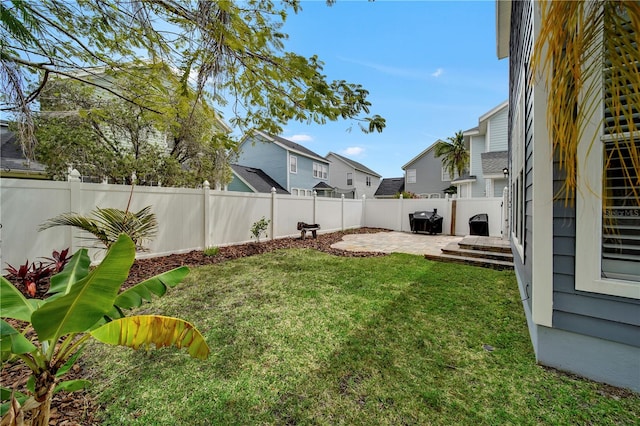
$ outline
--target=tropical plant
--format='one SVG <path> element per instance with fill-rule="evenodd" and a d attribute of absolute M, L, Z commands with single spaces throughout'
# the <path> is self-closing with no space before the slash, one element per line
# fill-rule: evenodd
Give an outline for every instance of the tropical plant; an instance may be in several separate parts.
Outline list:
<path fill-rule="evenodd" d="M 271 221 L 264 218 L 266 217 L 262 217 L 259 221 L 254 222 L 250 230 L 252 237 L 259 243 L 261 237 L 263 233 L 265 237 L 269 237 L 266 231 L 268 228 Z"/>
<path fill-rule="evenodd" d="M 73 391 L 83 388 L 88 384 L 86 380 L 61 381 L 64 374 L 75 364 L 86 342 L 92 337 L 104 343 L 129 347 L 133 349 L 170 346 L 185 347 L 193 358 L 207 359 L 209 349 L 201 334 L 192 324 L 180 319 L 155 315 L 124 316 L 123 310 L 133 308 L 151 300 L 153 295 L 162 296 L 168 288 L 177 285 L 188 273 L 188 267 L 181 267 L 150 278 L 118 294 L 119 289 L 126 279 L 135 256 L 135 245 L 127 235 L 121 234 L 116 242 L 112 244 L 102 262 L 90 271 L 90 259 L 85 248 L 77 251 L 63 271 L 51 278 L 49 297 L 44 300 L 27 299 L 2 276 L 0 284 L 0 310 L 2 318 L 0 322 L 0 345 L 2 360 L 16 359 L 32 370 L 26 393 L 2 388 L 2 399 L 11 399 L 3 406 L 4 416 L 1 424 L 18 424 L 28 411 L 33 426 L 44 426 L 49 424 L 51 400 L 54 394 L 60 390 Z M 10 323 L 3 318 L 14 320 Z"/>
<path fill-rule="evenodd" d="M 628 161 L 619 161 L 622 170 L 621 181 L 625 181 L 636 204 L 640 203 L 640 183 L 638 179 L 640 168 L 640 151 L 637 140 L 638 127 L 634 118 L 638 113 L 640 102 L 640 70 L 638 66 L 640 55 L 640 3 L 636 1 L 595 0 L 591 1 L 543 1 L 540 34 L 535 43 L 531 67 L 538 71 L 533 78 L 542 77 L 548 86 L 547 117 L 550 138 L 561 169 L 565 170 L 564 193 L 567 200 L 573 200 L 578 183 L 578 145 L 589 142 L 591 150 L 599 132 L 589 135 L 582 134 L 602 106 L 602 94 L 605 93 L 606 108 L 613 113 L 596 125 L 603 126 L 605 119 L 608 132 L 615 136 L 613 156 L 622 158 L 628 155 Z M 608 71 L 609 78 L 603 78 L 603 65 Z M 603 197 L 603 203 L 612 201 L 614 197 Z M 615 160 L 610 158 L 603 165 Z"/>
<path fill-rule="evenodd" d="M 452 178 L 457 171 L 458 176 L 462 176 L 469 164 L 469 153 L 465 146 L 463 131 L 456 132 L 454 137 L 448 137 L 446 141 L 438 141 L 435 147 L 434 156 L 438 158 L 442 157 L 442 164 Z"/>
<path fill-rule="evenodd" d="M 210 257 L 217 256 L 219 252 L 219 247 L 217 246 L 209 246 L 204 249 L 203 252 L 204 255 Z"/>
<path fill-rule="evenodd" d="M 93 218 L 74 213 L 64 213 L 48 220 L 39 226 L 39 231 L 58 226 L 73 226 L 93 235 L 93 237 L 84 237 L 89 240 L 98 241 L 108 248 L 116 241 L 121 233 L 128 235 L 134 242 L 137 250 L 144 250 L 143 241 L 151 239 L 156 235 L 158 226 L 155 214 L 150 211 L 151 207 L 147 206 L 135 213 L 114 208 L 97 208 L 92 212 Z"/>
<path fill-rule="evenodd" d="M 52 253 L 52 257 L 43 258 L 48 262 L 30 262 L 26 259 L 25 264 L 21 265 L 17 268 L 9 264 L 5 268 L 8 273 L 8 277 L 17 281 L 24 287 L 24 291 L 28 296 L 35 297 L 39 286 L 47 281 L 51 275 L 61 272 L 71 258 L 67 257 L 69 249 L 68 248 L 59 252 L 55 250 Z"/>

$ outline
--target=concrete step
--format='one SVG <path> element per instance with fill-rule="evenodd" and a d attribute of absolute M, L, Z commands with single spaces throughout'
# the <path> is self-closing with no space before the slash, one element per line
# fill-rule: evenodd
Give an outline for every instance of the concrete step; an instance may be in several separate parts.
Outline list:
<path fill-rule="evenodd" d="M 511 247 L 508 241 L 497 238 L 479 237 L 471 237 L 467 236 L 460 241 L 459 245 L 461 249 L 503 253 L 511 253 Z"/>
<path fill-rule="evenodd" d="M 513 269 L 513 262 L 506 261 L 502 260 L 488 259 L 473 257 L 461 256 L 443 253 L 439 255 L 424 254 L 425 259 L 447 262 L 451 263 L 455 263 L 494 269 L 501 270 Z"/>
<path fill-rule="evenodd" d="M 451 243 L 441 249 L 442 253 L 452 255 L 458 256 L 480 258 L 513 262 L 513 256 L 511 252 L 485 250 L 462 248 L 458 243 Z"/>

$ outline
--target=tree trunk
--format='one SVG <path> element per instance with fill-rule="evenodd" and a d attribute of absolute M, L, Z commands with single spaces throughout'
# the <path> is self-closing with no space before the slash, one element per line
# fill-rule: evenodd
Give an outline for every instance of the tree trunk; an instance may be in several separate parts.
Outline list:
<path fill-rule="evenodd" d="M 54 390 L 56 383 L 56 378 L 49 371 L 45 371 L 36 376 L 35 391 L 35 400 L 41 404 L 38 407 L 31 410 L 32 420 L 32 426 L 49 426 L 51 404 Z"/>

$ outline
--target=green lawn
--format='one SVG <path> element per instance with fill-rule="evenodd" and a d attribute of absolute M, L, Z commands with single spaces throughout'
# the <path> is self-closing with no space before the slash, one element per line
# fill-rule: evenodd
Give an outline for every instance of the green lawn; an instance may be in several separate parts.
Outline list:
<path fill-rule="evenodd" d="M 102 421 L 109 425 L 213 425 L 316 424 L 320 425 L 489 424 L 637 424 L 640 413 L 640 395 L 612 395 L 606 386 L 545 370 L 536 366 L 513 273 L 428 261 L 418 256 L 396 254 L 385 257 L 365 258 L 336 257 L 312 250 L 284 250 L 193 270 L 184 283 L 146 308 L 149 312 L 182 317 L 194 323 L 203 332 L 213 352 L 205 362 L 190 359 L 185 351 L 166 349 L 146 353 L 94 344 L 85 358 L 95 372 L 93 391 L 105 408 Z"/>

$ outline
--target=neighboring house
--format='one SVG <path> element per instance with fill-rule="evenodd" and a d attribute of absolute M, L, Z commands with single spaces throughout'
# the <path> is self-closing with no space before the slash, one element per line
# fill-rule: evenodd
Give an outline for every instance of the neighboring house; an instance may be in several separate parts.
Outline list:
<path fill-rule="evenodd" d="M 277 194 L 289 194 L 289 192 L 264 172 L 260 169 L 235 164 L 231 164 L 231 167 L 233 176 L 231 182 L 227 185 L 226 189 L 230 191 L 260 193 L 271 193 L 272 188 L 275 188 Z"/>
<path fill-rule="evenodd" d="M 402 168 L 405 174 L 404 190 L 408 191 L 426 198 L 440 198 L 445 196 L 445 190 L 451 186 L 451 180 L 448 173 L 443 166 L 442 162 L 442 158 L 435 158 L 435 146 L 442 140 L 437 140 L 422 152 L 405 164 Z"/>
<path fill-rule="evenodd" d="M 530 1 L 497 1 L 497 48 L 499 58 L 509 57 L 510 75 L 510 124 L 509 128 L 511 200 L 510 236 L 514 257 L 515 271 L 537 361 L 541 364 L 578 374 L 594 380 L 640 391 L 640 220 L 640 207 L 633 195 L 633 190 L 613 163 L 603 162 L 604 153 L 609 153 L 617 134 L 605 136 L 608 126 L 596 124 L 584 129 L 576 163 L 578 168 L 576 198 L 567 204 L 563 195 L 557 196 L 555 191 L 562 187 L 565 171 L 561 170 L 552 150 L 546 114 L 548 90 L 543 79 L 531 79 L 533 72 L 529 67 L 533 46 L 539 30 L 540 2 Z M 602 191 L 611 190 L 614 183 L 622 196 L 616 199 L 614 207 L 603 210 Z M 615 114 L 606 108 L 603 92 L 591 92 L 584 102 L 599 102 L 602 106 L 596 114 Z M 640 116 L 633 116 L 636 129 L 640 127 Z M 602 180 L 603 168 L 608 178 Z M 597 116 L 592 123 L 600 123 Z M 603 216 L 607 225 L 603 230 Z"/>
<path fill-rule="evenodd" d="M 331 170 L 329 184 L 335 188 L 341 190 L 353 191 L 353 198 L 361 198 L 363 194 L 368 198 L 373 198 L 374 194 L 380 183 L 381 175 L 372 170 L 360 163 L 335 153 L 330 152 L 324 157 L 331 162 Z"/>
<path fill-rule="evenodd" d="M 333 190 L 328 183 L 330 162 L 326 159 L 301 145 L 280 137 L 267 134 L 261 131 L 253 131 L 242 139 L 239 148 L 238 164 L 260 169 L 294 196 L 312 196 L 314 191 L 320 196 L 331 196 Z"/>
<path fill-rule="evenodd" d="M 405 177 L 400 177 L 398 178 L 383 178 L 374 194 L 374 198 L 395 198 L 396 194 L 402 193 L 405 189 Z"/>
<path fill-rule="evenodd" d="M 505 101 L 480 117 L 478 126 L 463 132 L 469 151 L 469 169 L 467 173 L 453 180 L 453 185 L 457 186 L 457 193 L 459 198 L 485 197 L 502 197 L 504 188 L 508 185 L 508 178 L 503 171 L 508 165 L 508 138 L 507 138 L 509 102 Z"/>
<path fill-rule="evenodd" d="M 15 133 L 9 130 L 9 124 L 4 120 L 0 120 L 0 177 L 40 179 L 47 179 L 44 165 L 37 162 L 28 160 L 24 155 L 19 141 Z"/>

